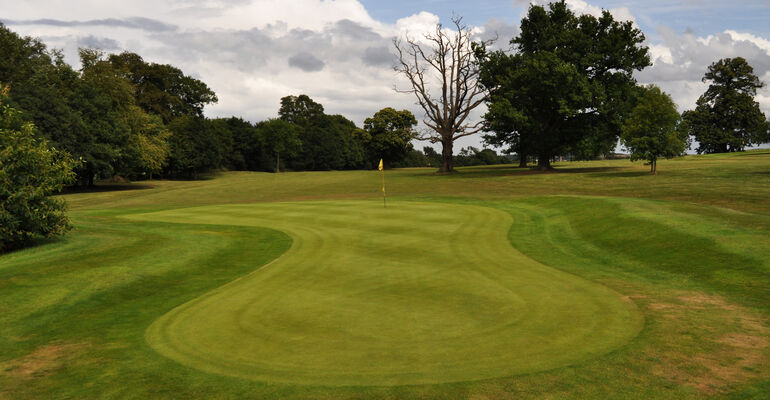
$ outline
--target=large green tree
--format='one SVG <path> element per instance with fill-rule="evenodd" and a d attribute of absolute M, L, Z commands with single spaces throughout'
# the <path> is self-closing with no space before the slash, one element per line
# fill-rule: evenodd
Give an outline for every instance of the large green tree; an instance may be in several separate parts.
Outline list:
<path fill-rule="evenodd" d="M 217 133 L 221 133 L 221 125 L 212 123 L 202 117 L 188 116 L 183 116 L 173 120 L 167 127 L 172 133 L 169 139 L 170 149 L 170 154 L 166 172 L 172 176 L 195 178 L 201 173 L 220 168 L 225 155 Z"/>
<path fill-rule="evenodd" d="M 755 100 L 756 90 L 765 86 L 753 72 L 753 68 L 741 57 L 722 59 L 710 65 L 702 81 L 710 84 L 705 93 L 697 100 L 695 109 L 683 112 L 684 126 L 699 144 L 698 153 L 715 153 L 741 151 L 748 146 L 766 141 L 767 124 L 766 119 Z"/>
<path fill-rule="evenodd" d="M 688 138 L 686 132 L 677 129 L 680 117 L 675 104 L 669 95 L 661 91 L 658 87 L 652 85 L 647 87 L 640 87 L 641 94 L 638 98 L 636 105 L 623 121 L 621 140 L 624 146 L 631 151 L 631 160 L 647 160 L 651 168 L 651 173 L 657 174 L 657 158 L 669 158 L 682 155 L 687 147 Z"/>
<path fill-rule="evenodd" d="M 386 107 L 364 121 L 364 130 L 366 134 L 364 140 L 370 163 L 381 158 L 388 169 L 392 163 L 400 162 L 413 147 L 411 141 L 415 138 L 414 127 L 418 122 L 409 110 L 398 111 L 390 107 Z"/>
<path fill-rule="evenodd" d="M 510 145 L 523 160 L 530 155 L 538 156 L 538 169 L 549 169 L 551 157 L 580 145 L 591 136 L 594 143 L 616 142 L 620 132 L 621 117 L 629 108 L 629 99 L 636 85 L 632 72 L 650 65 L 647 46 L 643 46 L 644 35 L 629 22 L 616 21 L 608 11 L 603 11 L 601 16 L 575 15 L 567 6 L 564 0 L 547 6 L 531 5 L 521 24 L 521 34 L 511 40 L 515 52 L 511 54 L 500 51 L 487 54 L 482 47 L 477 53 L 481 59 L 481 82 L 490 92 L 485 119 L 489 142 L 498 145 Z"/>
<path fill-rule="evenodd" d="M 267 152 L 275 157 L 275 173 L 280 172 L 280 164 L 281 156 L 288 157 L 293 157 L 300 153 L 302 146 L 297 130 L 296 126 L 284 120 L 278 119 L 271 119 L 261 123 L 257 126 L 263 146 Z"/>
<path fill-rule="evenodd" d="M 176 118 L 182 116 L 193 116 L 202 117 L 204 105 L 218 102 L 217 96 L 204 82 L 186 75 L 180 69 L 170 65 L 145 62 L 138 54 L 130 52 L 110 55 L 108 61 L 117 69 L 122 70 L 126 77 L 136 88 L 135 92 L 136 104 L 148 112 L 160 116 L 165 124 Z"/>
<path fill-rule="evenodd" d="M 302 148 L 301 153 L 290 162 L 293 169 L 302 170 L 336 170 L 360 168 L 364 165 L 364 150 L 357 134 L 359 130 L 354 123 L 341 115 L 326 115 L 322 105 L 312 100 L 309 96 L 303 94 L 298 96 L 287 96 L 281 99 L 279 118 L 297 126 Z"/>
<path fill-rule="evenodd" d="M 63 200 L 48 197 L 58 192 L 75 178 L 71 168 L 76 164 L 67 153 L 51 147 L 46 140 L 37 138 L 38 134 L 33 124 L 24 121 L 19 112 L 5 103 L 8 90 L 4 87 L 0 87 L 0 251 L 21 247 L 36 239 L 50 237 L 62 234 L 71 228 L 65 212 L 66 206 Z"/>

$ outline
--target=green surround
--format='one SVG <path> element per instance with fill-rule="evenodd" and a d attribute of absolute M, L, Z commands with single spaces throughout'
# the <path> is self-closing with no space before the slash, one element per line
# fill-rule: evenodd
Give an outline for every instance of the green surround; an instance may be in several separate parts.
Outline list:
<path fill-rule="evenodd" d="M 147 328 L 146 339 L 156 351 L 185 365 L 208 372 L 261 381 L 305 384 L 383 386 L 467 381 L 529 373 L 576 363 L 620 348 L 639 332 L 643 321 L 635 305 L 608 288 L 536 262 L 513 248 L 506 235 L 514 222 L 509 214 L 492 208 L 457 204 L 393 201 L 386 210 L 377 201 L 326 201 L 209 206 L 179 209 L 128 216 L 134 220 L 196 224 L 260 226 L 283 231 L 294 240 L 291 249 L 269 264 L 169 311 Z"/>

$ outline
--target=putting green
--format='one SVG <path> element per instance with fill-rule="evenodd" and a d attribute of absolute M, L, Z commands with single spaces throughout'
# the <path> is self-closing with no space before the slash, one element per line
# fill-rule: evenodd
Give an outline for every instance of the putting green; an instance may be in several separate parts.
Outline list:
<path fill-rule="evenodd" d="M 272 263 L 168 312 L 147 328 L 146 339 L 155 350 L 178 362 L 204 371 L 261 381 L 329 385 L 402 385 L 477 380 L 532 372 L 571 364 L 617 349 L 637 334 L 643 322 L 634 305 L 607 288 L 534 261 L 512 247 L 506 237 L 513 221 L 508 213 L 485 207 L 438 203 L 394 202 L 386 209 L 375 201 L 339 201 L 208 206 L 134 215 L 129 218 L 156 221 L 227 225 L 263 226 L 284 231 L 293 238 L 292 248 Z"/>

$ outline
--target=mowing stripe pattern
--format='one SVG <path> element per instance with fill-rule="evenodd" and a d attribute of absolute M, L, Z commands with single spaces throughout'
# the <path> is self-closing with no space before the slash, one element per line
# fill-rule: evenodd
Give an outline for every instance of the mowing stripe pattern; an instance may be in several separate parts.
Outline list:
<path fill-rule="evenodd" d="M 291 248 L 274 262 L 168 312 L 147 328 L 146 339 L 156 351 L 185 365 L 208 372 L 261 381 L 334 386 L 378 386 L 439 383 L 485 379 L 534 372 L 572 364 L 615 350 L 634 338 L 643 323 L 634 305 L 606 287 L 536 262 L 513 248 L 506 235 L 514 222 L 509 214 L 492 208 L 440 203 L 394 202 L 386 209 L 374 201 L 330 201 L 209 206 L 133 215 L 128 218 L 151 221 L 227 225 L 262 226 L 286 232 L 294 240 Z"/>

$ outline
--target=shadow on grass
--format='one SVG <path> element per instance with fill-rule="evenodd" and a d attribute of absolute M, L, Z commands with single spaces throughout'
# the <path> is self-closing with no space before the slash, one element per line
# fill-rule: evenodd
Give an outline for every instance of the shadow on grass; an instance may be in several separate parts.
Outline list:
<path fill-rule="evenodd" d="M 0 256 L 8 255 L 26 250 L 32 248 L 58 242 L 65 240 L 64 235 L 47 238 L 38 238 L 30 240 L 30 241 L 4 250 L 0 247 Z"/>
<path fill-rule="evenodd" d="M 93 193 L 117 191 L 138 190 L 151 189 L 156 186 L 148 183 L 114 183 L 98 184 L 87 187 L 66 187 L 62 190 L 61 194 L 84 193 Z"/>
<path fill-rule="evenodd" d="M 507 164 L 500 165 L 475 166 L 459 167 L 453 172 L 449 173 L 439 173 L 436 169 L 430 168 L 409 168 L 399 169 L 402 174 L 409 176 L 426 176 L 430 175 L 457 178 L 459 179 L 466 178 L 493 177 L 534 175 L 553 174 L 595 174 L 596 176 L 617 177 L 623 177 L 642 176 L 648 173 L 644 171 L 637 171 L 615 172 L 627 170 L 630 167 L 619 167 L 615 166 L 599 167 L 557 167 L 553 169 L 544 171 L 536 169 L 534 166 L 524 168 Z"/>
<path fill-rule="evenodd" d="M 539 170 L 533 167 L 523 168 L 509 166 L 504 167 L 496 166 L 490 168 L 486 167 L 468 169 L 462 170 L 457 173 L 457 177 L 468 178 L 473 178 L 486 176 L 490 177 L 509 176 L 539 175 L 556 174 L 589 174 L 604 175 L 608 177 L 619 176 L 616 171 L 621 171 L 627 169 L 627 167 L 559 167 L 549 170 Z M 638 176 L 635 171 L 632 176 Z"/>
<path fill-rule="evenodd" d="M 653 176 L 649 171 L 645 170 L 632 170 L 634 171 L 612 172 L 597 172 L 592 175 L 596 177 L 608 178 L 617 177 L 617 178 L 624 177 L 634 177 Z M 619 171 L 622 168 L 618 168 Z"/>

